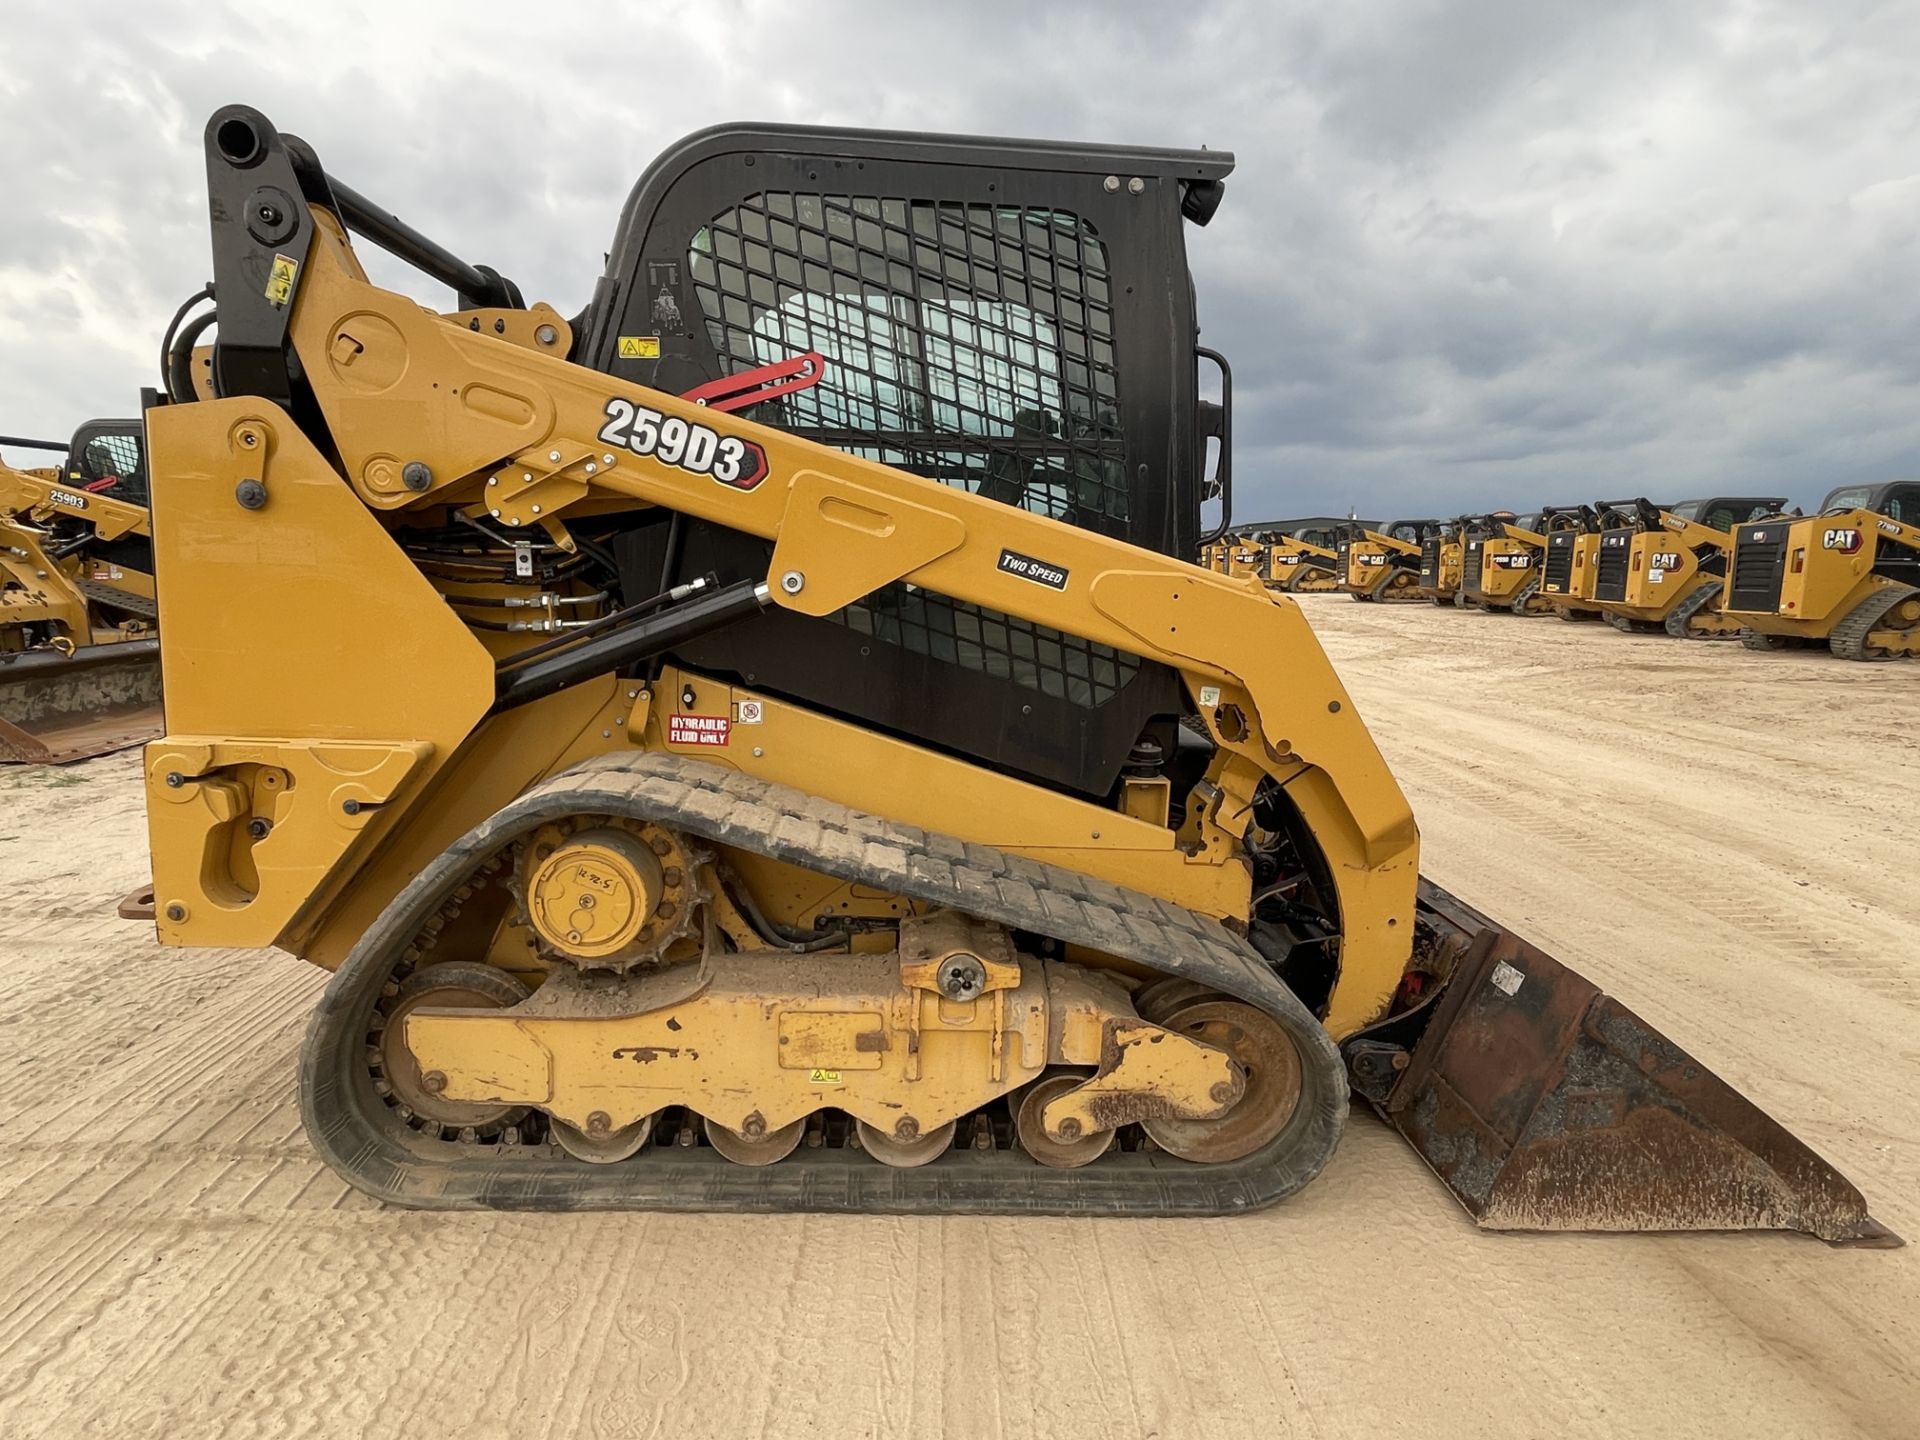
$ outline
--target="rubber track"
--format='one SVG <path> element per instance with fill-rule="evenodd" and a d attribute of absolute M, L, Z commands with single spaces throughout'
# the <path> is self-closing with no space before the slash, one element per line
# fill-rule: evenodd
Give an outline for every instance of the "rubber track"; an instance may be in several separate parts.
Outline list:
<path fill-rule="evenodd" d="M 1667 634 L 1675 638 L 1730 638 L 1718 636 L 1690 636 L 1688 627 L 1693 616 L 1706 607 L 1711 598 L 1722 590 L 1724 584 L 1718 579 L 1712 579 L 1703 582 L 1685 597 L 1665 619 L 1664 628 Z"/>
<path fill-rule="evenodd" d="M 1389 595 L 1389 590 L 1396 578 L 1408 572 L 1402 567 L 1390 565 L 1380 579 L 1369 588 L 1366 598 L 1382 603 L 1400 603 L 1404 601 L 1424 599 L 1425 597 L 1409 593 Z M 1418 577 L 1417 572 L 1412 572 L 1415 577 L 1415 585 L 1406 588 L 1410 591 L 1418 589 Z"/>
<path fill-rule="evenodd" d="M 1867 638 L 1882 617 L 1907 598 L 1920 592 L 1913 587 L 1893 584 L 1867 597 L 1836 625 L 1829 637 L 1830 652 L 1841 658 L 1856 661 L 1874 661 L 1899 658 L 1895 656 L 1868 653 Z"/>
<path fill-rule="evenodd" d="M 1537 573 L 1529 578 L 1515 594 L 1508 608 L 1515 616 L 1526 616 L 1526 604 L 1540 590 L 1540 580 Z"/>
<path fill-rule="evenodd" d="M 1250 946 L 1215 920 L 1085 875 L 857 812 L 828 801 L 680 755 L 632 752 L 590 760 L 532 790 L 463 837 L 408 885 L 368 931 L 332 979 L 309 1026 L 301 1060 L 301 1104 L 310 1139 L 329 1164 L 355 1186 L 389 1203 L 447 1209 L 617 1209 L 973 1213 L 1223 1214 L 1270 1205 L 1302 1187 L 1324 1166 L 1337 1145 L 1349 1104 L 1344 1064 L 1323 1028 Z M 920 1169 L 891 1169 L 854 1150 L 804 1148 L 772 1167 L 733 1166 L 708 1149 L 652 1146 L 630 1161 L 604 1167 L 581 1163 L 546 1147 L 422 1146 L 373 1093 L 365 1068 L 365 1027 L 382 985 L 427 923 L 483 865 L 547 820 L 580 814 L 632 816 L 832 875 L 1196 978 L 1280 1018 L 1300 1050 L 1305 1071 L 1301 1104 L 1292 1123 L 1265 1148 L 1235 1163 L 1199 1166 L 1156 1151 L 1116 1152 L 1081 1170 L 1049 1169 L 1013 1149 L 986 1153 L 958 1149 Z"/>

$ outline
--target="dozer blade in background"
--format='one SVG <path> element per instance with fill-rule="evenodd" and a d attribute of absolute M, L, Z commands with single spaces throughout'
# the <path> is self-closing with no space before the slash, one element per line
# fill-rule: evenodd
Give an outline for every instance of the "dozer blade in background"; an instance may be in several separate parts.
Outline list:
<path fill-rule="evenodd" d="M 158 638 L 142 639 L 81 648 L 69 656 L 48 649 L 0 657 L 0 762 L 57 764 L 109 753 L 153 740 L 163 732 Z"/>
<path fill-rule="evenodd" d="M 1825 1161 L 1690 1055 L 1586 979 L 1428 882 L 1421 882 L 1420 918 L 1459 958 L 1423 1025 L 1416 1010 L 1350 1040 L 1346 1049 L 1355 1087 L 1412 1144 L 1484 1228 L 1534 1231 L 1801 1230 L 1836 1244 L 1892 1247 L 1902 1240 L 1870 1217 L 1861 1193 Z"/>

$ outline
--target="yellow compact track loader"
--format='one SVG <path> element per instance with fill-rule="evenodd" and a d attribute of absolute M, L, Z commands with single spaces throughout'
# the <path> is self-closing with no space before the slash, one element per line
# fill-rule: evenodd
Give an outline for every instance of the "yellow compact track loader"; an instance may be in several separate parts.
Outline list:
<path fill-rule="evenodd" d="M 1738 636 L 1743 625 L 1722 611 L 1734 526 L 1779 514 L 1787 502 L 1781 497 L 1716 497 L 1660 507 L 1640 498 L 1622 509 L 1631 512 L 1629 524 L 1600 532 L 1595 557 L 1594 599 L 1610 624 L 1626 633 L 1664 633 L 1678 638 L 1729 639 Z"/>
<path fill-rule="evenodd" d="M 1853 660 L 1881 660 L 1920 656 L 1920 481 L 1903 481 L 1869 485 L 1851 485 L 1831 491 L 1814 517 L 1771 517 L 1734 525 L 1731 576 L 1724 608 L 1725 622 L 1744 627 L 1743 642 L 1753 649 L 1773 649 L 1797 643 L 1827 645 L 1834 655 Z"/>
<path fill-rule="evenodd" d="M 1292 593 L 1331 591 L 1339 587 L 1336 548 L 1340 528 L 1347 522 L 1333 516 L 1302 519 L 1258 522 L 1236 527 L 1232 541 L 1247 552 L 1228 573 L 1257 575 L 1268 587 Z"/>
<path fill-rule="evenodd" d="M 0 437 L 0 451 L 47 450 L 65 452 L 63 464 L 18 469 L 0 457 L 0 762 L 62 763 L 143 743 L 161 734 L 160 671 L 142 423 L 136 420 L 98 420 L 87 423 L 66 443 Z"/>
<path fill-rule="evenodd" d="M 334 971 L 302 1050 L 299 1095 L 311 1142 L 351 1183 L 389 1202 L 421 1206 L 1226 1215 L 1289 1196 L 1331 1161 L 1355 1092 L 1406 1136 L 1482 1225 L 1517 1229 L 1787 1228 L 1850 1243 L 1896 1243 L 1836 1171 L 1631 1011 L 1420 875 L 1414 817 L 1295 601 L 1195 567 L 1208 485 L 1231 507 L 1227 446 L 1209 477 L 1201 373 L 1184 237 L 1221 203 L 1229 154 L 810 129 L 708 129 L 664 154 L 631 194 L 593 299 L 572 322 L 433 242 L 328 174 L 311 148 L 237 105 L 207 127 L 217 326 L 211 400 L 179 387 L 151 413 L 168 731 L 145 757 L 156 920 L 166 945 L 282 948 Z M 801 350 L 824 357 L 813 387 L 729 411 L 684 396 L 783 366 Z M 349 234 L 398 254 L 458 296 L 445 314 L 368 282 Z"/>
<path fill-rule="evenodd" d="M 1426 539 L 1437 532 L 1440 522 L 1431 519 L 1395 520 L 1382 525 L 1361 523 L 1348 537 L 1340 557 L 1344 560 L 1342 586 L 1353 599 L 1363 601 L 1410 601 L 1430 598 L 1421 588 L 1422 547 Z"/>
<path fill-rule="evenodd" d="M 1548 613 L 1550 605 L 1540 588 L 1541 566 L 1548 540 L 1542 528 L 1553 516 L 1534 515 L 1522 518 L 1505 511 L 1470 518 L 1463 527 L 1462 580 L 1454 599 L 1456 606 L 1530 616 Z"/>

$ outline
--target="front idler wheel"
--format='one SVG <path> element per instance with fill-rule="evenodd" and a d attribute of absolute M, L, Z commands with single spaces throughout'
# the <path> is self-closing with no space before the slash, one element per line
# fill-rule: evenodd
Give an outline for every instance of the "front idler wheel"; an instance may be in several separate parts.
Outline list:
<path fill-rule="evenodd" d="M 1158 1146 L 1177 1157 L 1198 1163 L 1222 1163 L 1244 1158 L 1277 1137 L 1293 1117 L 1301 1100 L 1303 1078 L 1301 1055 L 1281 1022 L 1252 1006 L 1233 1000 L 1197 1001 L 1160 1021 L 1164 1028 L 1224 1050 L 1247 1075 L 1244 1094 L 1223 1117 L 1206 1121 L 1166 1117 L 1144 1120 L 1143 1129 Z"/>

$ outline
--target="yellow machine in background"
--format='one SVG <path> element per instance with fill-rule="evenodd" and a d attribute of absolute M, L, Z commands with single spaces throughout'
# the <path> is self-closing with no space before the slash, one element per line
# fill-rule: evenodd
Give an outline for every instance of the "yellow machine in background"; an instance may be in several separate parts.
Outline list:
<path fill-rule="evenodd" d="M 218 321 L 212 401 L 177 386 L 151 415 L 169 730 L 145 758 L 158 930 L 167 945 L 278 946 L 335 971 L 301 1054 L 301 1106 L 314 1147 L 355 1186 L 417 1206 L 1185 1214 L 1241 1212 L 1298 1191 L 1333 1157 L 1352 1090 L 1405 1135 L 1482 1224 L 1518 1228 L 1799 1228 L 1845 1243 L 1892 1243 L 1846 1180 L 1615 1000 L 1418 875 L 1419 838 L 1406 802 L 1295 602 L 1195 568 L 1206 439 L 1229 431 L 1197 398 L 1190 316 L 1184 232 L 1219 206 L 1230 155 L 816 130 L 710 130 L 667 153 L 636 187 L 591 306 L 572 324 L 358 196 L 255 110 L 229 106 L 206 131 Z M 834 242 L 894 257 L 903 297 L 943 296 L 920 328 L 956 337 L 1016 324 L 1036 357 L 972 415 L 859 410 L 875 374 L 905 374 L 835 287 L 882 285 L 886 264 L 813 271 L 823 291 L 748 284 L 760 235 L 770 275 Z M 368 283 L 348 232 L 389 248 L 457 292 L 445 314 Z M 816 387 L 726 410 L 685 393 L 778 371 L 792 346 L 824 357 Z M 1144 297 L 1126 326 L 1079 306 L 1010 316 L 1003 299 L 1043 261 L 1052 292 Z M 1034 341 L 1112 344 L 1113 377 L 1061 364 Z M 980 381 L 995 369 L 933 346 L 915 353 Z"/>
<path fill-rule="evenodd" d="M 1225 540 L 1220 546 L 1232 556 L 1229 573 L 1258 575 L 1269 587 L 1291 593 L 1319 592 L 1338 588 L 1336 551 L 1339 530 L 1346 522 L 1332 516 L 1299 519 L 1255 522 L 1235 527 L 1230 551 Z"/>
<path fill-rule="evenodd" d="M 0 448 L 63 451 L 67 459 L 57 466 L 24 469 L 0 460 L 0 761 L 56 764 L 142 743 L 160 733 L 159 662 L 146 472 L 140 421 L 89 421 L 65 444 L 0 436 Z"/>
<path fill-rule="evenodd" d="M 1394 520 L 1383 525 L 1358 524 L 1338 552 L 1344 563 L 1342 586 L 1353 599 L 1365 601 L 1403 601 L 1429 598 L 1421 589 L 1422 546 L 1427 538 L 1437 532 L 1440 522 L 1431 519 Z"/>
<path fill-rule="evenodd" d="M 1660 508 L 1643 499 L 1632 502 L 1630 524 L 1600 532 L 1595 561 L 1594 599 L 1611 625 L 1628 633 L 1665 633 L 1678 638 L 1734 638 L 1742 625 L 1721 611 L 1734 526 L 1778 514 L 1786 504 L 1784 497 L 1714 497 Z"/>
<path fill-rule="evenodd" d="M 1463 528 L 1462 580 L 1454 602 L 1460 607 L 1499 611 L 1519 615 L 1546 614 L 1551 606 L 1541 592 L 1541 566 L 1548 542 L 1544 527 L 1568 528 L 1564 514 L 1531 515 L 1522 520 L 1505 511 L 1469 519 Z"/>
<path fill-rule="evenodd" d="M 1826 644 L 1835 655 L 1851 660 L 1881 660 L 1920 655 L 1920 481 L 1844 486 L 1829 493 L 1815 516 L 1756 519 L 1733 527 L 1731 570 L 1723 612 L 1726 623 L 1744 627 L 1743 641 L 1752 648 L 1771 649 L 1795 643 Z"/>

